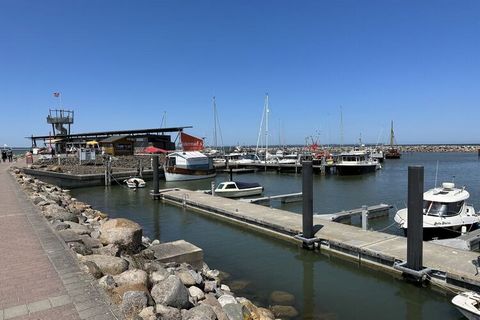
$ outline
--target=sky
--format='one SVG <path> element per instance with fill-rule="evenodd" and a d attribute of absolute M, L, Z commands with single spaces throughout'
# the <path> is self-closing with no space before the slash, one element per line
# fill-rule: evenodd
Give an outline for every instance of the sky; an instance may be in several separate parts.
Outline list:
<path fill-rule="evenodd" d="M 165 113 L 167 127 L 194 126 L 186 132 L 206 139 L 206 144 L 212 144 L 214 127 L 212 101 L 215 95 L 223 145 L 256 144 L 261 120 L 265 94 L 269 93 L 269 144 L 303 144 L 309 136 L 323 144 L 357 142 L 360 136 L 365 143 L 386 143 L 389 137 L 390 121 L 394 120 L 396 143 L 478 143 L 480 128 L 480 1 L 323 0 L 305 1 L 265 0 L 115 1 L 72 0 L 50 1 L 0 0 L 0 145 L 28 146 L 30 135 L 48 135 L 51 129 L 45 120 L 49 110 L 62 107 L 76 111 L 72 133 L 95 131 L 159 128 Z M 52 95 L 60 91 L 61 99 Z"/>

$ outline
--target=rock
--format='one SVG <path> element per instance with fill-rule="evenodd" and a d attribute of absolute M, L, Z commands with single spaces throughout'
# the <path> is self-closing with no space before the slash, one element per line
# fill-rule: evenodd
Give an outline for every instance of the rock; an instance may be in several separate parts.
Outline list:
<path fill-rule="evenodd" d="M 100 237 L 100 232 L 101 231 L 96 230 L 92 231 L 90 235 L 92 239 L 99 239 Z"/>
<path fill-rule="evenodd" d="M 83 243 L 79 242 L 71 242 L 67 244 L 69 245 L 69 247 L 75 252 L 79 254 L 84 256 L 93 254 L 92 250 L 84 245 Z"/>
<path fill-rule="evenodd" d="M 200 301 L 204 299 L 205 299 L 205 295 L 203 291 L 197 287 L 196 286 L 192 286 L 188 288 L 189 293 L 192 298 L 194 298 L 195 301 Z"/>
<path fill-rule="evenodd" d="M 39 196 L 33 196 L 32 198 L 32 202 L 36 205 L 37 205 L 41 202 L 46 200 L 43 197 Z"/>
<path fill-rule="evenodd" d="M 157 304 L 155 308 L 156 313 L 160 317 L 157 319 L 166 320 L 182 320 L 182 317 L 181 312 L 179 309 L 162 305 L 163 304 Z"/>
<path fill-rule="evenodd" d="M 110 275 L 106 275 L 99 279 L 99 285 L 106 291 L 110 291 L 117 287 L 116 282 L 115 284 L 114 278 Z"/>
<path fill-rule="evenodd" d="M 270 300 L 273 306 L 274 305 L 294 305 L 295 301 L 295 296 L 287 292 L 283 291 L 273 291 L 270 296 Z"/>
<path fill-rule="evenodd" d="M 115 287 L 111 292 L 109 292 L 111 295 L 112 302 L 116 304 L 121 304 L 124 294 L 129 291 L 140 291 L 145 293 L 149 299 L 150 301 L 150 297 L 149 293 L 148 288 L 142 285 L 137 284 L 135 285 L 127 285 Z M 153 300 L 152 303 L 148 303 L 153 305 Z"/>
<path fill-rule="evenodd" d="M 217 284 L 216 281 L 205 281 L 204 286 L 204 290 L 206 293 L 215 292 L 217 288 Z"/>
<path fill-rule="evenodd" d="M 237 280 L 229 282 L 229 286 L 233 292 L 236 292 L 245 289 L 250 283 L 250 281 L 246 280 Z"/>
<path fill-rule="evenodd" d="M 152 245 L 156 245 L 160 244 L 160 241 L 157 239 L 156 239 L 152 241 L 151 244 Z"/>
<path fill-rule="evenodd" d="M 101 269 L 104 274 L 108 274 L 113 275 L 120 274 L 128 269 L 128 262 L 121 258 L 116 257 L 108 256 L 94 254 L 87 256 L 81 257 L 81 261 L 91 261 L 97 264 L 97 266 Z"/>
<path fill-rule="evenodd" d="M 183 284 L 188 287 L 198 284 L 196 280 L 190 271 L 192 270 L 180 269 L 175 272 L 175 275 L 179 277 Z"/>
<path fill-rule="evenodd" d="M 229 288 L 230 287 L 224 284 L 221 284 L 220 289 L 223 291 L 227 291 L 231 292 L 231 289 Z"/>
<path fill-rule="evenodd" d="M 207 305 L 208 304 L 203 304 L 190 309 L 185 312 L 182 317 L 182 320 L 215 320 L 217 319 L 216 314 L 211 306 Z"/>
<path fill-rule="evenodd" d="M 293 318 L 298 316 L 299 314 L 297 310 L 292 306 L 273 305 L 275 306 L 270 307 L 271 310 L 276 318 Z"/>
<path fill-rule="evenodd" d="M 153 306 L 151 306 L 143 309 L 138 315 L 142 320 L 156 320 L 155 309 Z"/>
<path fill-rule="evenodd" d="M 78 220 L 77 216 L 74 214 L 55 204 L 51 204 L 44 207 L 44 209 L 43 214 L 49 219 L 59 220 L 64 221 L 70 221 L 77 222 Z"/>
<path fill-rule="evenodd" d="M 251 319 L 251 316 L 247 309 L 242 305 L 240 304 L 226 304 L 226 305 L 222 307 L 225 312 L 230 320 L 238 320 Z"/>
<path fill-rule="evenodd" d="M 95 254 L 112 256 L 114 257 L 119 255 L 120 251 L 119 247 L 117 245 L 113 244 L 109 244 L 109 245 L 102 247 L 93 250 Z"/>
<path fill-rule="evenodd" d="M 71 230 L 80 235 L 90 234 L 91 232 L 91 230 L 87 227 L 83 225 L 73 222 L 70 221 L 64 222 L 69 225 Z"/>
<path fill-rule="evenodd" d="M 273 314 L 270 310 L 263 308 L 258 308 L 251 302 L 247 299 L 241 299 L 244 300 L 240 302 L 249 312 L 251 315 L 253 320 L 274 320 L 275 318 Z"/>
<path fill-rule="evenodd" d="M 229 295 L 223 295 L 218 298 L 218 301 L 222 307 L 223 307 L 228 304 L 237 304 L 237 302 L 235 298 L 233 296 Z"/>
<path fill-rule="evenodd" d="M 171 274 L 168 278 L 154 285 L 151 291 L 151 294 L 154 300 L 157 304 L 161 304 L 177 308 L 188 308 L 190 304 L 188 291 L 179 278 Z"/>
<path fill-rule="evenodd" d="M 116 219 L 112 219 L 105 222 L 100 228 L 100 240 L 104 245 L 111 244 L 116 244 L 121 248 L 125 249 L 129 251 L 134 251 L 140 247 L 142 238 L 142 230 L 141 226 L 137 223 L 127 219 L 121 218 Z"/>
<path fill-rule="evenodd" d="M 215 279 L 219 279 L 220 273 L 218 270 L 209 270 L 205 273 L 204 273 L 207 278 L 215 280 Z"/>
<path fill-rule="evenodd" d="M 90 274 L 91 274 L 96 278 L 98 279 L 102 277 L 103 275 L 103 274 L 100 268 L 94 262 L 90 261 L 85 261 L 84 264 Z"/>
<path fill-rule="evenodd" d="M 63 172 L 61 167 L 57 165 L 54 165 L 47 168 L 48 172 L 49 171 L 61 173 Z"/>
<path fill-rule="evenodd" d="M 73 242 L 81 242 L 81 239 L 79 235 L 73 231 L 68 229 L 64 230 L 57 231 L 60 236 L 67 244 Z"/>
<path fill-rule="evenodd" d="M 159 283 L 167 278 L 171 275 L 166 269 L 162 268 L 156 271 L 152 272 L 150 276 L 150 282 L 153 284 Z"/>
<path fill-rule="evenodd" d="M 52 227 L 57 231 L 65 230 L 71 227 L 66 223 L 59 221 L 55 221 L 52 223 Z"/>
<path fill-rule="evenodd" d="M 81 235 L 80 237 L 83 244 L 85 244 L 85 246 L 91 249 L 95 249 L 103 247 L 100 241 L 96 239 L 92 239 L 90 236 L 86 235 Z"/>
<path fill-rule="evenodd" d="M 148 301 L 148 297 L 145 292 L 141 291 L 128 291 L 124 293 L 121 305 L 121 309 L 124 314 L 128 317 L 132 317 L 132 316 L 137 314 L 145 308 L 147 307 Z"/>
<path fill-rule="evenodd" d="M 113 276 L 114 281 L 115 281 L 118 286 L 140 284 L 146 286 L 148 285 L 148 276 L 146 272 L 142 270 L 138 269 L 132 269 L 124 272 L 118 275 Z"/>
<path fill-rule="evenodd" d="M 200 304 L 206 304 L 212 307 L 214 311 L 216 314 L 218 320 L 229 320 L 227 315 L 218 301 L 213 294 L 210 293 L 205 295 L 205 300 L 201 301 Z"/>

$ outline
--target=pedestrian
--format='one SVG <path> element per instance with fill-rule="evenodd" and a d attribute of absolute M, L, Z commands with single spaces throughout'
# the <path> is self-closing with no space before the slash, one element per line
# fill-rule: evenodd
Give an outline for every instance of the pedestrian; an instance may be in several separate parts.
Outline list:
<path fill-rule="evenodd" d="M 5 149 L 3 149 L 1 154 L 2 156 L 2 161 L 5 162 L 6 162 L 7 157 L 7 153 Z"/>
<path fill-rule="evenodd" d="M 8 149 L 7 152 L 8 161 L 11 162 L 13 161 L 13 153 L 12 149 Z"/>

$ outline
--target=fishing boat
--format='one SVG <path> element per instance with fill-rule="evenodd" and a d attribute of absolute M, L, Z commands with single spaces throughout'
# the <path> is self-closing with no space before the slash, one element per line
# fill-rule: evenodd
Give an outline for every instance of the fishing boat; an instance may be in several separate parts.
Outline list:
<path fill-rule="evenodd" d="M 480 221 L 480 216 L 476 214 L 474 207 L 466 203 L 470 196 L 463 186 L 463 188 L 456 188 L 454 183 L 448 182 L 444 182 L 441 187 L 430 189 L 423 194 L 424 205 L 423 208 L 423 236 L 424 240 L 430 240 L 434 238 L 447 238 L 456 237 L 461 234 L 462 227 L 467 230 L 472 230 L 477 228 Z M 394 219 L 403 230 L 407 235 L 408 219 L 408 209 L 405 208 L 398 211 Z"/>
<path fill-rule="evenodd" d="M 128 187 L 133 189 L 140 188 L 144 188 L 146 185 L 145 181 L 143 179 L 136 177 L 132 177 L 127 179 L 126 180 L 125 178 L 124 183 L 126 183 Z"/>
<path fill-rule="evenodd" d="M 395 138 L 393 126 L 393 119 L 391 122 L 390 147 L 386 150 L 385 155 L 385 159 L 400 159 L 401 155 L 401 154 L 397 148 L 395 148 L 394 144 Z"/>
<path fill-rule="evenodd" d="M 364 150 L 352 150 L 352 151 L 345 153 L 340 154 L 337 162 L 335 166 L 336 170 L 339 175 L 357 175 L 375 172 L 377 170 L 381 168 L 381 166 L 378 161 L 372 160 Z"/>
<path fill-rule="evenodd" d="M 264 189 L 260 184 L 256 183 L 250 183 L 234 181 L 230 181 L 226 182 L 221 182 L 215 190 L 215 194 L 224 197 L 233 198 L 250 196 L 263 194 L 262 193 Z"/>
<path fill-rule="evenodd" d="M 164 166 L 165 178 L 167 182 L 176 181 L 185 181 L 212 178 L 216 176 L 216 171 L 212 159 L 197 151 L 179 151 L 168 154 Z"/>
<path fill-rule="evenodd" d="M 467 319 L 472 320 L 480 320 L 480 296 L 478 293 L 471 291 L 467 291 L 459 294 L 455 296 L 452 300 L 452 302 L 457 308 Z"/>

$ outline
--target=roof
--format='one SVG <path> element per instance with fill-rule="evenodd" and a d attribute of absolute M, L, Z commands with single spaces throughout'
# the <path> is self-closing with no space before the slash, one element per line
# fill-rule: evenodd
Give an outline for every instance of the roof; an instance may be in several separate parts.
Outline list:
<path fill-rule="evenodd" d="M 453 183 L 442 183 L 442 187 L 429 190 L 425 192 L 423 196 L 424 200 L 428 201 L 448 203 L 463 201 L 469 198 L 469 194 L 464 188 L 460 189 L 459 188 L 455 188 Z"/>
<path fill-rule="evenodd" d="M 168 157 L 178 156 L 186 159 L 195 158 L 207 158 L 207 156 L 200 152 L 196 151 L 176 151 L 178 152 L 174 152 L 168 155 Z"/>
<path fill-rule="evenodd" d="M 118 136 L 118 135 L 116 136 L 112 136 L 104 139 L 99 142 L 102 143 L 110 143 L 125 139 L 130 136 L 126 135 L 122 135 Z"/>

